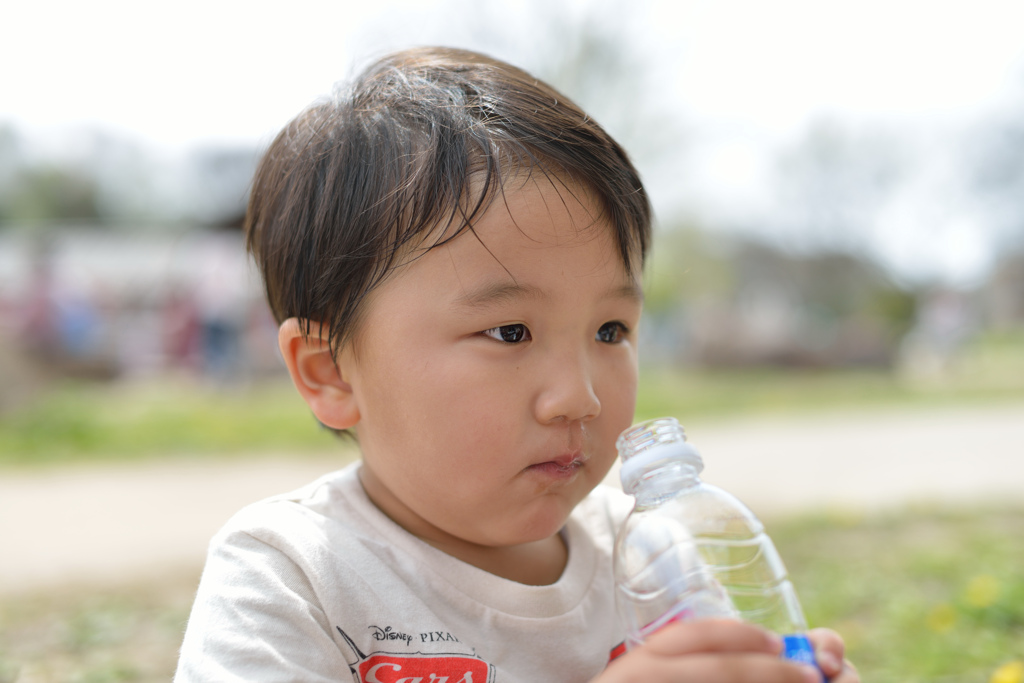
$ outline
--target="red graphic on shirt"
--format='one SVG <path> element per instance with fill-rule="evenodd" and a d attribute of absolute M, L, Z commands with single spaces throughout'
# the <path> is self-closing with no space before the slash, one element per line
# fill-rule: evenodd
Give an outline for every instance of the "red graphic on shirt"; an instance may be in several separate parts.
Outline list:
<path fill-rule="evenodd" d="M 494 668 L 476 656 L 451 653 L 419 653 L 405 654 L 376 652 L 366 656 L 355 643 L 340 627 L 335 627 L 356 657 L 356 662 L 348 664 L 353 674 L 357 674 L 361 683 L 493 683 Z M 379 629 L 383 633 L 391 632 L 391 628 Z M 451 634 L 447 634 L 451 640 L 458 642 Z"/>
<path fill-rule="evenodd" d="M 490 668 L 486 662 L 474 657 L 459 655 L 429 655 L 373 654 L 357 664 L 361 683 L 488 683 Z"/>
<path fill-rule="evenodd" d="M 627 650 L 625 642 L 623 642 L 611 650 L 609 658 L 609 662 L 613 661 L 624 654 Z"/>

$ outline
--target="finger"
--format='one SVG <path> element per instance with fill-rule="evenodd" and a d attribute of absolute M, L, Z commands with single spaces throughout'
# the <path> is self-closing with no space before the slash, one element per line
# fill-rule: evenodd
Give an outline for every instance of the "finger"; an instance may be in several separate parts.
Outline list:
<path fill-rule="evenodd" d="M 841 672 L 835 677 L 830 679 L 830 683 L 860 683 L 861 679 L 857 670 L 848 660 L 843 660 Z"/>
<path fill-rule="evenodd" d="M 759 627 L 735 620 L 717 619 L 672 623 L 659 630 L 648 639 L 643 647 L 649 648 L 653 655 L 671 656 L 695 653 L 726 652 L 746 652 L 779 655 L 783 647 L 781 638 Z"/>
<path fill-rule="evenodd" d="M 673 680 L 690 680 L 708 683 L 821 683 L 821 674 L 813 667 L 784 661 L 772 655 L 765 654 L 743 653 L 723 657 L 715 654 L 695 655 L 667 660 L 673 662 L 677 668 L 669 671 L 677 677 Z"/>
<path fill-rule="evenodd" d="M 842 671 L 845 652 L 845 646 L 841 636 L 833 630 L 825 628 L 817 628 L 809 631 L 807 635 L 815 650 L 815 658 L 823 673 L 830 679 L 838 675 Z"/>

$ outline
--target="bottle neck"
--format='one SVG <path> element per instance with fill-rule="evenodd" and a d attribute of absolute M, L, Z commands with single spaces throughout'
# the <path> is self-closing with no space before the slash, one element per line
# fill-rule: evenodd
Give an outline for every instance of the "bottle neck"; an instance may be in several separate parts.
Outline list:
<path fill-rule="evenodd" d="M 636 498 L 636 510 L 643 510 L 658 506 L 667 501 L 677 496 L 681 491 L 700 485 L 699 469 L 689 462 L 683 461 L 670 461 L 649 470 L 636 479 L 630 493 Z"/>
<path fill-rule="evenodd" d="M 686 441 L 685 432 L 674 418 L 660 418 L 639 424 L 620 435 L 617 444 L 621 459 L 620 478 L 625 492 L 636 497 L 638 508 L 651 507 L 675 496 L 682 489 L 699 484 L 698 477 L 703 468 L 703 462 L 698 451 Z"/>

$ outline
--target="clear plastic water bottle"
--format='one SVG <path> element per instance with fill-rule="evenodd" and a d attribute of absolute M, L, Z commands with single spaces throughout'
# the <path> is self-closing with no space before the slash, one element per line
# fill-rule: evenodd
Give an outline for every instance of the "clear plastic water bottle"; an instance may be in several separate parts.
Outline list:
<path fill-rule="evenodd" d="M 682 426 L 673 418 L 662 418 L 638 424 L 622 433 L 617 442 L 622 464 L 620 474 L 624 491 L 636 497 L 635 506 L 616 538 L 614 562 L 618 607 L 627 631 L 627 647 L 633 648 L 670 621 L 717 617 L 738 617 L 783 635 L 786 647 L 784 657 L 814 665 L 813 649 L 805 634 L 807 626 L 799 601 L 777 550 L 754 514 L 734 496 L 699 479 L 704 464 L 700 455 L 687 441 Z"/>

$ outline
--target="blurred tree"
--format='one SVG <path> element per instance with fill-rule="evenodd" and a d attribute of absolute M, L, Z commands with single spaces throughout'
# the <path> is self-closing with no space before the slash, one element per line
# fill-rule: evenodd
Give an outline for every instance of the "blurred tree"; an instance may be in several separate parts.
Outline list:
<path fill-rule="evenodd" d="M 189 202 L 185 215 L 204 224 L 221 224 L 232 221 L 245 213 L 249 187 L 258 159 L 256 149 L 247 147 L 232 148 L 207 148 L 194 151 L 190 156 L 186 165 L 189 181 L 186 192 Z"/>
<path fill-rule="evenodd" d="M 19 136 L 13 126 L 8 124 L 0 125 L 0 187 L 4 187 L 10 182 L 10 178 L 14 171 L 20 163 L 21 153 Z"/>
<path fill-rule="evenodd" d="M 152 224 L 156 225 L 167 224 L 174 216 L 175 201 L 161 201 L 159 188 L 161 184 L 168 181 L 169 171 L 160 167 L 155 154 L 130 138 L 98 130 L 82 131 L 83 159 L 95 175 L 99 191 L 99 209 L 104 222 L 112 225 L 128 223 L 136 227 Z"/>
<path fill-rule="evenodd" d="M 1003 254 L 987 284 L 983 295 L 986 300 L 988 322 L 993 328 L 1005 330 L 1015 328 L 1024 332 L 1024 249 L 1019 249 L 1013 252 Z"/>
<path fill-rule="evenodd" d="M 891 197 L 904 173 L 905 162 L 898 137 L 884 132 L 855 133 L 830 120 L 819 120 L 810 127 L 804 137 L 779 158 L 777 175 L 779 204 L 771 230 L 785 246 L 811 252 L 837 252 L 868 255 L 875 220 L 883 206 Z"/>
<path fill-rule="evenodd" d="M 971 178 L 970 186 L 982 208 L 981 213 L 993 224 L 999 252 L 1024 252 L 1024 77 L 1021 77 L 1015 96 L 1007 105 L 1005 109 L 984 122 L 969 136 L 968 171 Z"/>
<path fill-rule="evenodd" d="M 640 37 L 646 10 L 650 3 L 645 0 L 629 3 L 613 0 L 594 0 L 583 3 L 553 2 L 549 0 L 519 0 L 513 13 L 505 3 L 483 3 L 472 0 L 455 0 L 450 16 L 462 22 L 463 43 L 522 67 L 563 92 L 597 120 L 631 154 L 641 171 L 669 154 L 678 155 L 685 140 L 677 111 L 672 113 L 662 99 L 668 93 L 660 81 L 665 60 L 651 55 Z"/>
<path fill-rule="evenodd" d="M 695 224 L 678 223 L 667 226 L 659 235 L 646 269 L 645 296 L 645 311 L 654 315 L 671 315 L 704 299 L 728 299 L 736 286 L 736 271 L 730 249 L 725 241 L 708 233 Z"/>
<path fill-rule="evenodd" d="M 764 244 L 749 242 L 740 246 L 736 259 L 738 289 L 753 291 L 765 288 L 777 287 L 791 292 L 803 310 L 823 324 L 833 325 L 842 320 L 858 317 L 874 319 L 881 323 L 890 341 L 899 339 L 913 324 L 916 307 L 914 293 L 900 288 L 893 284 L 879 266 L 864 258 L 849 254 L 827 253 L 797 257 Z"/>
<path fill-rule="evenodd" d="M 740 234 L 713 234 L 688 226 L 677 226 L 661 235 L 647 271 L 645 316 L 648 336 L 644 353 L 649 360 L 717 365 L 783 364 L 788 365 L 863 365 L 888 366 L 894 362 L 899 343 L 915 322 L 916 294 L 893 284 L 878 265 L 857 255 L 832 252 L 801 255 Z"/>
<path fill-rule="evenodd" d="M 124 226 L 133 229 L 174 229 L 182 223 L 219 224 L 235 221 L 244 211 L 248 188 L 257 158 L 256 147 L 218 148 L 199 148 L 180 156 L 165 157 L 129 138 L 101 130 L 79 129 L 64 131 L 61 144 L 33 145 L 11 127 L 0 127 L 0 225 L 24 224 L 31 225 L 52 222 L 89 222 L 105 227 Z M 59 148 L 57 153 L 41 151 L 48 148 Z"/>
<path fill-rule="evenodd" d="M 0 224 L 19 223 L 34 224 L 62 220 L 96 222 L 100 217 L 98 187 L 94 177 L 83 170 L 55 165 L 39 165 L 21 168 L 15 171 L 8 186 L 4 188 L 0 202 Z"/>

